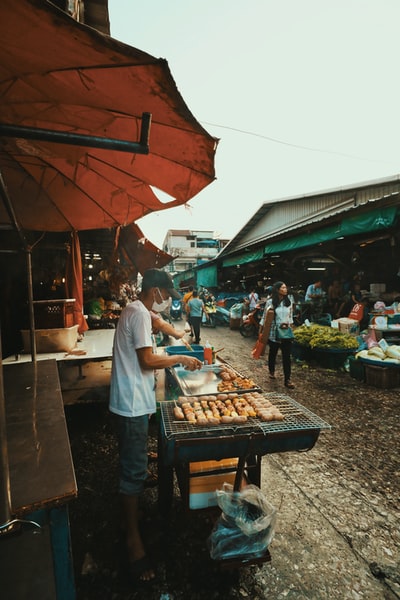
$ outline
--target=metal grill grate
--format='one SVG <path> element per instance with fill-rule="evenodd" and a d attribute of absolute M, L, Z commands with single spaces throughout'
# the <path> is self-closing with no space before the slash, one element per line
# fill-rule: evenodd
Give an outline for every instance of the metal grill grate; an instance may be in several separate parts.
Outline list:
<path fill-rule="evenodd" d="M 242 434 L 249 434 L 261 431 L 264 435 L 281 432 L 295 432 L 293 431 L 332 429 L 329 424 L 287 395 L 271 392 L 262 395 L 278 408 L 285 417 L 283 421 L 264 422 L 257 418 L 249 417 L 247 422 L 243 424 L 224 424 L 204 426 L 193 425 L 186 421 L 176 421 L 173 414 L 174 402 L 167 402 L 161 403 L 161 415 L 163 422 L 166 439 L 176 439 L 180 436 L 209 437 L 215 437 L 223 435 Z"/>

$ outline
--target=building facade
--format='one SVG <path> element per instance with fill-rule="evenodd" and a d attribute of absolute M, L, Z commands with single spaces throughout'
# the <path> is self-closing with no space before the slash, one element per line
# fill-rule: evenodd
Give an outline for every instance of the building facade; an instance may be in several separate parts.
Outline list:
<path fill-rule="evenodd" d="M 197 266 L 215 258 L 221 250 L 225 247 L 229 240 L 223 240 L 216 237 L 214 231 L 190 230 L 177 230 L 169 229 L 166 235 L 163 244 L 162 249 L 169 254 L 175 257 L 173 262 L 170 263 L 167 268 L 172 274 L 178 275 L 191 270 Z"/>

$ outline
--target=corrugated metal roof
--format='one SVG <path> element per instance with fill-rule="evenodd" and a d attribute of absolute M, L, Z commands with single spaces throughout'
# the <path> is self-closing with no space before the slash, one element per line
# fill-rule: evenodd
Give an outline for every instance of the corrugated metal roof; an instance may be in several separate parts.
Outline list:
<path fill-rule="evenodd" d="M 245 248 L 283 237 L 288 237 L 288 234 L 297 234 L 306 227 L 311 227 L 324 221 L 328 222 L 344 212 L 359 208 L 373 202 L 380 202 L 387 204 L 399 201 L 400 187 L 400 175 L 393 177 L 371 181 L 360 184 L 294 197 L 283 198 L 279 200 L 264 203 L 238 233 L 219 253 L 218 258 L 242 251 Z"/>

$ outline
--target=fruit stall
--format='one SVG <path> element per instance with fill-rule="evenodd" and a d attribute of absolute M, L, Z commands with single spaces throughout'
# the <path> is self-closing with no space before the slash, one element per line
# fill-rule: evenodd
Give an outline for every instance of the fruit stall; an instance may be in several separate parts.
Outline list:
<path fill-rule="evenodd" d="M 294 339 L 292 347 L 292 355 L 299 360 L 314 361 L 322 367 L 335 369 L 343 367 L 347 359 L 357 351 L 359 344 L 358 338 L 349 333 L 341 331 L 337 328 L 315 324 L 307 325 L 304 324 L 294 330 Z"/>
<path fill-rule="evenodd" d="M 336 328 L 314 324 L 301 326 L 294 330 L 294 341 L 292 345 L 292 354 L 294 358 L 301 361 L 314 362 L 325 368 L 338 369 L 347 365 L 351 377 L 372 386 L 380 388 L 394 388 L 400 386 L 400 345 L 395 343 L 398 339 L 383 336 L 380 320 L 369 326 L 368 331 L 361 336 L 341 331 Z M 386 330 L 389 332 L 398 331 L 399 327 Z"/>

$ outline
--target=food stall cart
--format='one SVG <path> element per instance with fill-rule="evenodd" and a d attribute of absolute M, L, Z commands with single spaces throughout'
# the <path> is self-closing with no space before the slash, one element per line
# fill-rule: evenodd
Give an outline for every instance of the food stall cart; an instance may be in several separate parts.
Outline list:
<path fill-rule="evenodd" d="M 322 429 L 330 429 L 330 425 L 285 394 L 271 393 L 264 393 L 250 380 L 244 378 L 236 371 L 238 377 L 237 382 L 246 381 L 246 389 L 238 387 L 232 396 L 244 397 L 254 395 L 274 405 L 281 415 L 281 420 L 265 421 L 257 416 L 248 417 L 241 423 L 226 423 L 202 424 L 184 419 L 176 419 L 176 408 L 195 402 L 208 402 L 211 397 L 226 396 L 230 394 L 219 394 L 220 387 L 219 370 L 221 362 L 219 360 L 215 365 L 204 367 L 200 370 L 193 372 L 187 371 L 178 365 L 170 369 L 170 377 L 177 385 L 170 388 L 166 401 L 160 403 L 158 457 L 158 475 L 159 487 L 158 500 L 160 513 L 167 516 L 171 507 L 173 495 L 173 476 L 175 471 L 182 499 L 186 509 L 190 509 L 190 492 L 193 478 L 199 476 L 211 476 L 221 472 L 225 475 L 234 471 L 234 489 L 239 490 L 245 475 L 247 482 L 260 486 L 261 474 L 261 459 L 264 455 L 280 452 L 310 450 L 315 444 Z M 212 469 L 207 472 L 192 470 L 192 464 L 211 460 Z M 221 461 L 222 469 L 216 465 L 214 461 Z M 234 463 L 225 460 L 234 458 L 238 460 Z"/>
<path fill-rule="evenodd" d="M 9 461 L 11 521 L 0 526 L 1 597 L 17 600 L 36 598 L 43 600 L 74 600 L 75 594 L 68 512 L 68 502 L 78 495 L 55 359 L 3 367 L 7 440 Z"/>

